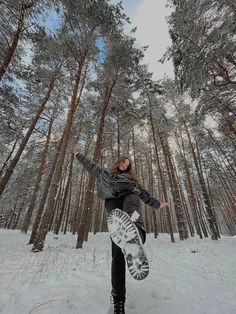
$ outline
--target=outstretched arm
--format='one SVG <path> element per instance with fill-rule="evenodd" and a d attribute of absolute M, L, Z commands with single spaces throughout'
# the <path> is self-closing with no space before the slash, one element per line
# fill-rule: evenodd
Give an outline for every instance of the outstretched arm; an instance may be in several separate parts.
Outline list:
<path fill-rule="evenodd" d="M 138 187 L 136 190 L 138 195 L 143 202 L 151 207 L 153 207 L 157 209 L 162 208 L 169 206 L 169 203 L 167 202 L 161 202 L 160 204 L 159 200 L 158 200 L 151 196 L 151 194 L 141 187 Z"/>
<path fill-rule="evenodd" d="M 77 158 L 86 169 L 87 170 L 93 175 L 98 178 L 99 178 L 100 175 L 102 170 L 97 164 L 92 161 L 88 159 L 82 154 L 79 152 L 79 148 L 77 144 L 74 148 L 73 152 L 75 157 Z"/>

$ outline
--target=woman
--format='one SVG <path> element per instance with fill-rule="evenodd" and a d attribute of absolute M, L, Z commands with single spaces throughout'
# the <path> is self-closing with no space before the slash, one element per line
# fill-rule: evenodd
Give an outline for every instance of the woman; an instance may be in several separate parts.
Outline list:
<path fill-rule="evenodd" d="M 112 167 L 109 173 L 106 169 L 101 168 L 93 162 L 87 159 L 83 154 L 79 153 L 79 148 L 77 144 L 74 149 L 74 154 L 76 157 L 89 172 L 97 178 L 97 197 L 101 199 L 105 200 L 105 207 L 109 213 L 114 209 L 119 208 L 128 214 L 134 222 L 138 230 L 142 243 L 145 243 L 146 235 L 143 220 L 141 214 L 141 210 L 140 199 L 149 206 L 156 208 L 163 208 L 169 205 L 168 202 L 164 202 L 160 203 L 157 199 L 153 198 L 148 192 L 141 187 L 136 176 L 135 175 L 132 170 L 132 164 L 130 158 L 125 156 L 120 158 Z M 125 282 L 125 269 L 126 271 L 125 259 L 121 249 L 112 240 L 112 255 L 111 276 L 112 290 L 111 292 L 114 305 L 114 314 L 121 314 L 125 313 L 124 307 L 126 291 Z"/>

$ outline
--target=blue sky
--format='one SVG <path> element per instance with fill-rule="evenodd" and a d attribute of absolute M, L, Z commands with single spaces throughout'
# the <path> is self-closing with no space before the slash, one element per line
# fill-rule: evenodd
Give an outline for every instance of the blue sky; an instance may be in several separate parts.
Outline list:
<path fill-rule="evenodd" d="M 127 32 L 135 26 L 137 26 L 137 30 L 135 35 L 138 45 L 143 46 L 149 45 L 149 47 L 145 54 L 144 62 L 148 64 L 149 68 L 149 71 L 153 73 L 153 79 L 162 79 L 165 74 L 173 78 L 174 77 L 173 70 L 173 66 L 171 61 L 164 64 L 158 62 L 166 51 L 167 47 L 171 45 L 166 18 L 171 13 L 169 8 L 166 7 L 167 1 L 165 0 L 123 0 L 123 7 L 126 15 L 130 17 L 132 23 L 131 25 L 127 24 L 126 30 Z M 59 19 L 57 13 L 50 11 L 45 19 L 46 26 L 52 31 L 55 31 L 59 26 Z M 110 3 L 115 4 L 121 0 L 110 0 Z"/>
<path fill-rule="evenodd" d="M 123 7 L 125 11 L 126 11 L 128 15 L 130 14 L 134 14 L 134 13 L 139 6 L 141 5 L 142 1 L 143 0 L 123 0 Z M 111 0 L 111 3 L 116 3 L 119 1 L 114 0 Z"/>
<path fill-rule="evenodd" d="M 48 10 L 45 16 L 44 21 L 41 21 L 42 25 L 45 25 L 47 29 L 48 29 L 52 32 L 56 31 L 57 29 L 60 25 L 60 18 L 58 14 L 53 10 Z"/>

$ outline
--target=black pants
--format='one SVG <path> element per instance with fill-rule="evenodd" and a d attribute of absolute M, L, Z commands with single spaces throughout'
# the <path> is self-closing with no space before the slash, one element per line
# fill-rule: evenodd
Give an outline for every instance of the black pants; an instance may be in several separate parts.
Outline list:
<path fill-rule="evenodd" d="M 126 290 L 126 274 L 125 276 L 126 268 L 126 262 L 123 254 L 120 248 L 112 240 L 112 254 L 111 273 L 112 295 L 115 300 L 125 300 Z M 133 194 L 128 194 L 118 199 L 109 199 L 105 201 L 105 206 L 109 213 L 113 209 L 118 208 L 125 211 L 131 216 L 134 211 L 140 212 L 140 200 L 136 194 L 132 193 Z M 146 236 L 145 230 L 143 228 L 143 221 L 140 213 L 140 217 L 136 224 L 143 244 L 145 242 Z"/>

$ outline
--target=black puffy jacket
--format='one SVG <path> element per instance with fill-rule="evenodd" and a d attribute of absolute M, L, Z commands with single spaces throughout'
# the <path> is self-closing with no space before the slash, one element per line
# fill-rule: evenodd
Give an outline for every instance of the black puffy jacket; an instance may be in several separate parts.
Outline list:
<path fill-rule="evenodd" d="M 104 200 L 111 198 L 118 198 L 126 194 L 131 193 L 136 193 L 140 198 L 143 202 L 150 206 L 158 209 L 160 206 L 160 202 L 149 194 L 146 190 L 141 187 L 136 185 L 130 178 L 127 173 L 119 171 L 113 177 L 111 183 L 109 180 L 109 172 L 105 169 L 101 168 L 96 164 L 79 153 L 75 156 L 89 172 L 97 178 L 97 197 Z"/>

